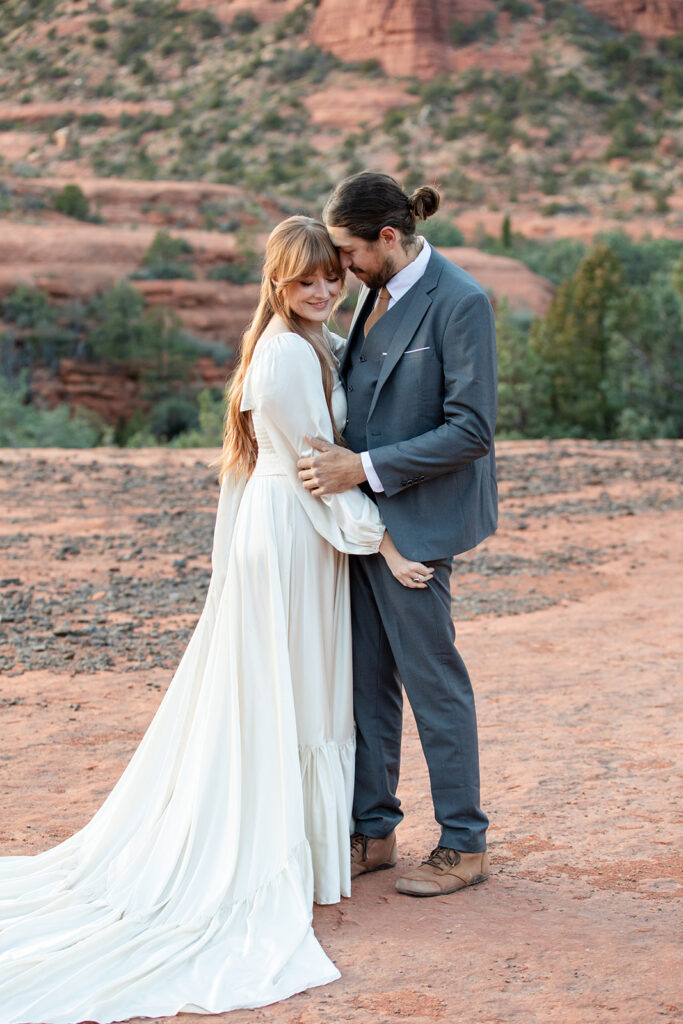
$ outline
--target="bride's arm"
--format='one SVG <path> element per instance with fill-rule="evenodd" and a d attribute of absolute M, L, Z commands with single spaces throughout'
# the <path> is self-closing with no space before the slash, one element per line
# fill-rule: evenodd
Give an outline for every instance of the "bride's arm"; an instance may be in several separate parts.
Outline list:
<path fill-rule="evenodd" d="M 302 338 L 294 334 L 281 334 L 267 340 L 255 357 L 249 372 L 249 390 L 253 411 L 260 415 L 288 480 L 316 530 L 337 549 L 352 554 L 370 554 L 378 551 L 385 531 L 377 506 L 357 488 L 319 499 L 312 496 L 302 487 L 298 476 L 297 461 L 302 454 L 313 453 L 305 438 L 307 434 L 333 441 L 332 425 L 324 393 L 319 361 L 311 346 Z"/>

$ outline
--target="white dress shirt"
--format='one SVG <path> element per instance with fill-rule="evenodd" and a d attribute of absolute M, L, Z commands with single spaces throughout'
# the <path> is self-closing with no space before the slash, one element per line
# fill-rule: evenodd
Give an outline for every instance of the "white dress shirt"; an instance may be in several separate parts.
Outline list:
<path fill-rule="evenodd" d="M 431 247 L 424 237 L 418 235 L 418 241 L 423 244 L 416 258 L 402 269 L 385 284 L 390 296 L 387 308 L 387 312 L 424 275 L 431 255 Z M 383 492 L 384 488 L 374 468 L 369 452 L 361 452 L 361 458 L 366 477 L 373 491 L 377 493 Z"/>

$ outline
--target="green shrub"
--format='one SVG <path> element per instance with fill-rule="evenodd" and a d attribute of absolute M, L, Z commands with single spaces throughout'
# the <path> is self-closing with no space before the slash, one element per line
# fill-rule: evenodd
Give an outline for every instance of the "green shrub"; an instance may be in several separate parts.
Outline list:
<path fill-rule="evenodd" d="M 546 170 L 543 174 L 541 180 L 541 190 L 544 194 L 549 195 L 557 194 L 560 189 L 559 179 L 556 173 L 552 170 Z"/>
<path fill-rule="evenodd" d="M 225 408 L 225 400 L 223 392 L 205 389 L 201 391 L 197 397 L 198 411 L 198 428 L 176 435 L 172 442 L 172 447 L 182 448 L 205 447 L 218 447 L 222 446 Z"/>
<path fill-rule="evenodd" d="M 107 121 L 106 116 L 98 112 L 94 112 L 90 113 L 84 114 L 78 118 L 78 123 L 79 127 L 85 129 L 102 127 Z"/>
<path fill-rule="evenodd" d="M 423 86 L 421 92 L 422 103 L 432 106 L 444 106 L 451 103 L 454 97 L 460 92 L 463 87 L 455 78 L 447 75 L 437 75 Z"/>
<path fill-rule="evenodd" d="M 624 40 L 613 40 L 603 44 L 600 54 L 601 61 L 609 67 L 623 67 L 627 65 L 632 57 L 632 50 Z"/>
<path fill-rule="evenodd" d="M 2 303 L 3 316 L 4 320 L 15 325 L 20 328 L 34 328 L 54 323 L 56 318 L 55 311 L 51 308 L 47 295 L 35 287 L 20 285 Z"/>
<path fill-rule="evenodd" d="M 497 109 L 491 111 L 484 119 L 484 125 L 486 133 L 489 139 L 499 145 L 505 144 L 508 140 L 514 129 L 514 121 L 516 113 L 514 107 L 507 105 L 502 105 Z"/>
<path fill-rule="evenodd" d="M 252 12 L 247 10 L 237 12 L 231 23 L 231 28 L 236 32 L 242 35 L 246 35 L 255 31 L 259 26 L 259 22 Z"/>
<path fill-rule="evenodd" d="M 217 17 L 209 10 L 197 10 L 191 16 L 191 24 L 198 30 L 199 34 L 202 39 L 209 39 L 214 38 L 222 34 L 223 29 L 221 24 Z"/>
<path fill-rule="evenodd" d="M 514 20 L 524 18 L 529 16 L 533 13 L 533 9 L 532 5 L 521 0 L 501 0 L 500 6 L 500 10 L 509 13 Z"/>
<path fill-rule="evenodd" d="M 278 41 L 289 36 L 302 34 L 307 28 L 310 20 L 310 11 L 305 3 L 300 3 L 297 7 L 287 13 L 279 20 L 275 26 L 275 39 Z"/>
<path fill-rule="evenodd" d="M 630 181 L 631 188 L 635 191 L 645 191 L 648 187 L 648 178 L 646 172 L 641 168 L 636 168 L 631 172 Z"/>
<path fill-rule="evenodd" d="M 25 372 L 18 380 L 10 381 L 0 374 L 0 447 L 39 447 L 50 446 L 72 448 L 87 448 L 96 445 L 102 436 L 103 428 L 92 414 L 77 410 L 72 414 L 67 405 L 61 405 L 52 410 L 40 409 L 31 403 Z"/>
<path fill-rule="evenodd" d="M 257 283 L 261 280 L 260 267 L 260 262 L 255 259 L 247 261 L 229 262 L 225 261 L 210 268 L 207 273 L 207 278 L 216 281 L 227 281 L 238 284 Z"/>
<path fill-rule="evenodd" d="M 116 58 L 119 64 L 127 64 L 135 57 L 149 50 L 154 43 L 154 39 L 145 20 L 132 23 L 123 27 L 116 53 Z"/>
<path fill-rule="evenodd" d="M 148 85 L 154 84 L 157 80 L 156 73 L 143 56 L 139 55 L 133 59 L 131 66 L 131 70 L 139 79 L 141 84 Z"/>
<path fill-rule="evenodd" d="M 457 20 L 452 22 L 449 31 L 450 42 L 456 46 L 464 46 L 483 38 L 492 39 L 497 38 L 496 30 L 497 12 L 488 12 L 468 23 Z"/>
<path fill-rule="evenodd" d="M 683 32 L 679 32 L 669 37 L 663 37 L 658 40 L 657 47 L 662 54 L 676 61 L 683 61 Z"/>
<path fill-rule="evenodd" d="M 260 126 L 263 131 L 275 131 L 283 129 L 287 123 L 286 119 L 276 110 L 271 109 L 265 112 L 260 122 Z"/>
<path fill-rule="evenodd" d="M 199 425 L 198 407 L 192 399 L 181 395 L 170 395 L 163 398 L 154 405 L 147 416 L 147 425 L 152 434 L 160 440 L 167 441 L 186 431 L 195 430 Z"/>
<path fill-rule="evenodd" d="M 683 99 L 683 67 L 677 67 L 669 70 L 666 75 L 662 87 L 662 101 L 667 109 L 676 110 L 679 108 Z"/>
<path fill-rule="evenodd" d="M 380 61 L 376 58 L 368 58 L 358 63 L 357 69 L 359 73 L 368 77 L 383 77 L 385 74 L 384 69 Z"/>
<path fill-rule="evenodd" d="M 309 46 L 304 49 L 291 49 L 278 51 L 271 63 L 269 75 L 271 82 L 286 83 L 297 81 L 304 77 L 308 78 L 314 85 L 322 82 L 330 71 L 341 63 L 333 55 L 314 46 Z"/>
<path fill-rule="evenodd" d="M 382 119 L 382 129 L 386 132 L 390 132 L 402 125 L 406 118 L 407 112 L 404 107 L 393 107 L 386 111 Z"/>
<path fill-rule="evenodd" d="M 654 197 L 654 209 L 657 214 L 667 214 L 670 210 L 670 206 L 668 201 L 672 189 L 666 188 L 655 190 Z"/>
<path fill-rule="evenodd" d="M 192 247 L 185 239 L 174 237 L 164 231 L 159 231 L 151 244 L 145 252 L 142 261 L 147 271 L 141 273 L 137 271 L 136 277 L 145 277 L 151 279 L 194 278 L 194 271 L 189 261 L 192 255 Z"/>
<path fill-rule="evenodd" d="M 572 180 L 574 184 L 580 186 L 588 184 L 593 180 L 593 172 L 591 168 L 584 166 L 585 167 L 580 167 L 574 172 Z"/>
<path fill-rule="evenodd" d="M 216 160 L 216 167 L 222 172 L 221 180 L 228 183 L 240 180 L 244 171 L 244 162 L 242 156 L 232 147 L 228 147 L 219 154 Z"/>
<path fill-rule="evenodd" d="M 67 184 L 55 198 L 54 203 L 54 208 L 59 212 L 71 217 L 82 220 L 89 220 L 89 201 L 78 184 Z"/>
<path fill-rule="evenodd" d="M 419 230 L 430 243 L 437 247 L 464 246 L 464 236 L 457 226 L 443 215 L 438 214 L 424 222 L 419 222 Z"/>

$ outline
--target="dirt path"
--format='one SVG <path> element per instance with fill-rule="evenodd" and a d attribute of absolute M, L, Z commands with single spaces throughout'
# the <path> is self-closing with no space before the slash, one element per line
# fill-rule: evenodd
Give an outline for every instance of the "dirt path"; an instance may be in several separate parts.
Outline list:
<path fill-rule="evenodd" d="M 681 907 L 680 748 L 676 746 L 675 707 L 681 668 L 681 444 L 605 445 L 565 442 L 501 444 L 502 520 L 499 534 L 458 563 L 452 579 L 459 645 L 472 674 L 478 700 L 484 805 L 491 818 L 490 843 L 494 875 L 486 885 L 446 898 L 415 900 L 394 893 L 394 871 L 358 880 L 352 899 L 314 912 L 317 935 L 342 972 L 341 981 L 268 1008 L 220 1016 L 228 1024 L 355 1022 L 365 1024 L 456 1022 L 542 1024 L 646 1024 L 683 1022 L 683 1002 L 674 962 Z M 199 610 L 206 577 L 215 490 L 205 466 L 207 452 L 0 452 L 0 594 L 1 598 L 0 786 L 3 808 L 0 838 L 2 853 L 39 851 L 86 822 L 116 780 L 152 714 Z M 412 718 L 407 714 L 400 796 L 407 816 L 400 832 L 400 864 L 420 859 L 435 840 L 427 778 Z"/>

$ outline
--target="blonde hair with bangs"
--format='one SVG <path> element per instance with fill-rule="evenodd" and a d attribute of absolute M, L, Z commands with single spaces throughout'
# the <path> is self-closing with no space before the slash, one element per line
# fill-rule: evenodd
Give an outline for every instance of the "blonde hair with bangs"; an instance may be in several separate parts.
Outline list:
<path fill-rule="evenodd" d="M 303 216 L 293 216 L 278 224 L 267 240 L 259 302 L 251 321 L 242 338 L 239 362 L 228 384 L 223 450 L 219 461 L 221 481 L 232 470 L 238 477 L 251 475 L 256 462 L 258 450 L 252 427 L 251 412 L 240 410 L 246 373 L 253 358 L 256 345 L 274 316 L 280 317 L 291 331 L 304 337 L 314 349 L 320 363 L 323 387 L 337 443 L 344 443 L 334 426 L 331 402 L 334 382 L 329 349 L 325 341 L 308 329 L 303 321 L 291 310 L 287 298 L 287 286 L 322 271 L 326 276 L 337 276 L 344 280 L 344 272 L 337 252 L 324 225 L 315 219 Z M 341 301 L 343 290 L 337 301 Z"/>

